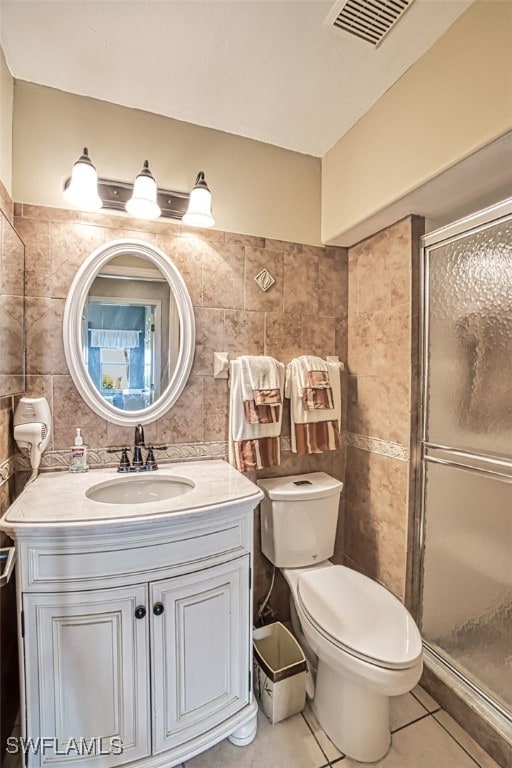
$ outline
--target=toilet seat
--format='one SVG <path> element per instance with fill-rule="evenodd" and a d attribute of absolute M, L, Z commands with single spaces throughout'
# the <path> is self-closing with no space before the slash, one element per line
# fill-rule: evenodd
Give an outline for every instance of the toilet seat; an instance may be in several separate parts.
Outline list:
<path fill-rule="evenodd" d="M 329 563 L 324 567 L 300 570 L 297 581 L 296 593 L 300 607 L 314 628 L 329 641 L 345 652 L 374 665 L 390 669 L 404 669 L 414 666 L 422 656 L 421 637 L 414 621 L 400 601 L 378 583 L 350 568 Z"/>

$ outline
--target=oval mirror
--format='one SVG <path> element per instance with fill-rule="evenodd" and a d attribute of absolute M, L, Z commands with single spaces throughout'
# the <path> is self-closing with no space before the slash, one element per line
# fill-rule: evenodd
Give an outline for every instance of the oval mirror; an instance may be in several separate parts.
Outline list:
<path fill-rule="evenodd" d="M 191 299 L 180 272 L 163 251 L 152 245 L 139 240 L 115 240 L 102 246 L 89 255 L 75 275 L 66 301 L 63 320 L 63 337 L 66 360 L 74 384 L 89 407 L 108 421 L 124 426 L 150 423 L 165 414 L 177 400 L 187 381 L 193 361 L 195 342 L 195 324 Z"/>

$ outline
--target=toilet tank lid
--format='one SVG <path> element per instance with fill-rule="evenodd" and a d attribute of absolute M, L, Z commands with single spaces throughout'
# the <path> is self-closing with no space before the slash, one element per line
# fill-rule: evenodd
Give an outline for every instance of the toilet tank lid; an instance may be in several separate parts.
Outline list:
<path fill-rule="evenodd" d="M 327 497 L 341 494 L 343 483 L 335 478 L 323 472 L 314 472 L 305 474 L 265 479 L 257 481 L 258 486 L 262 488 L 267 497 L 273 500 L 284 500 L 293 501 Z"/>

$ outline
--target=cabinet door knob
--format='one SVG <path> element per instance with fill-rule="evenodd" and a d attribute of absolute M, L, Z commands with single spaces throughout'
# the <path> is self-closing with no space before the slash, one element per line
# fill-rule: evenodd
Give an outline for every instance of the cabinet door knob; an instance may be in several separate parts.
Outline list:
<path fill-rule="evenodd" d="M 161 615 L 164 611 L 164 604 L 161 602 L 157 602 L 153 607 L 153 613 L 158 616 Z"/>
<path fill-rule="evenodd" d="M 138 619 L 142 619 L 145 617 L 146 613 L 146 608 L 142 605 L 140 605 L 136 607 L 135 612 L 135 618 Z"/>

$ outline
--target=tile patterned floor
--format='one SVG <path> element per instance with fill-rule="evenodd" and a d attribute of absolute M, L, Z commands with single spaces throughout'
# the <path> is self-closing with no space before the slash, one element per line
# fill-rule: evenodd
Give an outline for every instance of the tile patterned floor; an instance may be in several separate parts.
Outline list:
<path fill-rule="evenodd" d="M 411 693 L 392 699 L 391 711 L 392 747 L 384 759 L 371 765 L 377 768 L 499 768 L 498 764 L 419 686 Z M 272 726 L 260 711 L 258 719 L 258 731 L 255 741 L 247 747 L 236 747 L 226 740 L 184 764 L 180 768 L 331 768 L 360 768 L 363 764 L 342 755 L 321 729 L 308 705 L 303 713 Z"/>
<path fill-rule="evenodd" d="M 499 768 L 498 764 L 418 685 L 411 693 L 392 699 L 391 711 L 392 743 L 391 749 L 384 759 L 371 765 L 377 768 Z M 258 732 L 255 740 L 248 747 L 236 747 L 226 740 L 176 768 L 331 768 L 360 768 L 365 765 L 342 755 L 321 729 L 309 706 L 302 713 L 273 726 L 260 711 L 258 718 Z M 18 756 L 6 755 L 1 768 L 20 768 Z"/>

